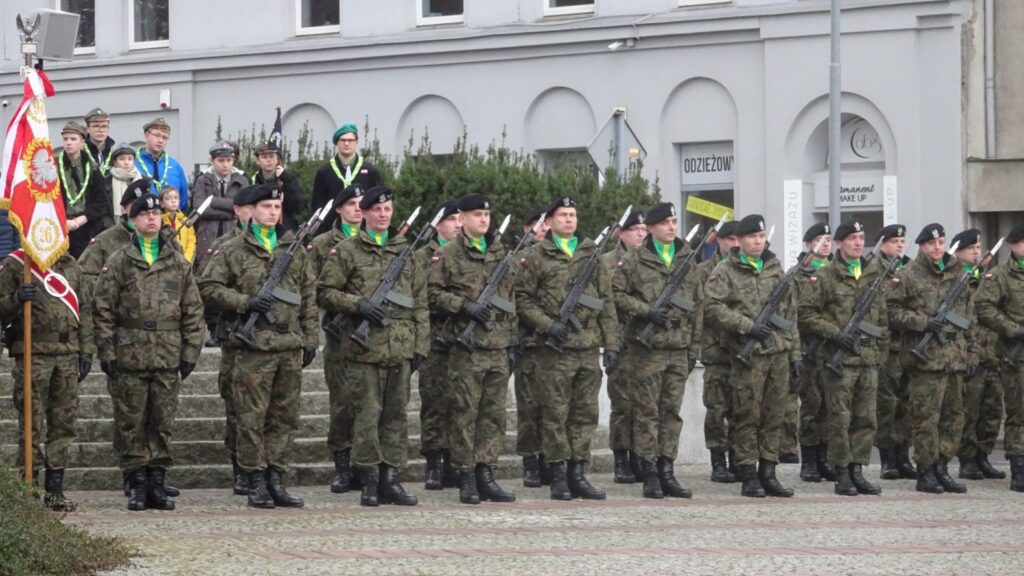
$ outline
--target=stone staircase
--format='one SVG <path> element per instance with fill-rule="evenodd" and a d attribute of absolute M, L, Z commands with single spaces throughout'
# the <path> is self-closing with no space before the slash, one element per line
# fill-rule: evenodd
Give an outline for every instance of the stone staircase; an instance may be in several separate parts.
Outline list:
<path fill-rule="evenodd" d="M 183 383 L 179 398 L 173 446 L 176 463 L 170 474 L 174 482 L 184 488 L 223 488 L 231 486 L 231 469 L 228 455 L 223 443 L 224 426 L 223 403 L 217 391 L 217 373 L 220 356 L 220 348 L 204 348 L 196 369 Z M 106 379 L 96 364 L 92 372 L 80 385 L 77 438 L 71 449 L 71 465 L 66 472 L 66 487 L 73 490 L 110 490 L 120 486 L 120 471 L 111 445 L 112 431 L 112 404 L 106 389 Z M 292 483 L 298 485 L 326 485 L 334 471 L 326 441 L 329 422 L 329 402 L 322 361 L 323 355 L 319 354 L 314 363 L 302 373 L 301 425 L 294 445 Z M 0 468 L 17 466 L 18 411 L 11 398 L 14 383 L 11 374 L 11 359 L 4 355 L 0 360 Z M 403 481 L 422 482 L 424 462 L 419 453 L 420 426 L 419 415 L 420 400 L 414 375 L 408 409 L 409 419 L 408 467 L 402 473 Z M 521 476 L 521 459 L 514 453 L 516 416 L 514 392 L 509 384 L 506 439 L 496 475 L 501 478 L 515 478 Z M 599 472 L 610 471 L 612 464 L 606 428 L 600 428 L 595 435 L 592 470 Z"/>

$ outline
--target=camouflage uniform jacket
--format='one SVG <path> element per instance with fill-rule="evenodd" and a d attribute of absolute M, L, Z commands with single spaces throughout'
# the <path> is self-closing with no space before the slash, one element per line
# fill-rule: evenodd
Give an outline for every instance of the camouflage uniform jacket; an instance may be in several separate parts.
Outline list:
<path fill-rule="evenodd" d="M 858 299 L 885 270 L 876 259 L 867 264 L 861 259 L 863 269 L 859 280 L 854 278 L 845 260 L 839 254 L 830 265 L 818 269 L 801 287 L 798 316 L 800 331 L 812 338 L 819 338 L 823 342 L 818 356 L 826 360 L 838 349 L 833 341 L 840 333 L 852 316 Z M 858 332 L 856 336 L 860 341 L 861 352 L 860 356 L 849 353 L 845 354 L 843 364 L 854 366 L 876 366 L 885 363 L 888 351 L 888 316 L 884 294 L 879 293 L 871 305 L 864 321 L 880 327 L 883 335 L 881 339 L 866 338 Z"/>
<path fill-rule="evenodd" d="M 706 313 L 706 297 L 705 292 L 707 280 L 713 270 L 722 259 L 721 253 L 717 250 L 711 257 L 697 265 L 690 274 L 697 286 L 697 297 L 696 301 L 700 312 L 696 317 L 692 341 L 692 347 L 700 346 L 699 356 L 703 364 L 728 365 L 731 361 L 730 355 L 719 343 L 719 330 L 707 322 Z"/>
<path fill-rule="evenodd" d="M 400 278 L 392 290 L 413 300 L 413 308 L 405 308 L 386 301 L 383 305 L 390 320 L 388 326 L 377 326 L 371 322 L 369 334 L 370 347 L 366 350 L 349 338 L 342 338 L 342 358 L 348 361 L 391 365 L 403 360 L 410 360 L 415 353 L 427 357 L 429 344 L 429 319 L 426 275 L 415 257 L 411 257 L 404 266 Z M 391 261 L 401 253 L 408 243 L 408 239 L 391 229 L 385 246 L 379 246 L 362 227 L 358 237 L 336 245 L 330 252 L 317 283 L 317 304 L 329 312 L 341 312 L 353 316 L 357 321 L 356 310 L 359 300 L 370 297 L 380 283 Z M 353 328 L 359 325 L 361 321 L 352 323 Z"/>
<path fill-rule="evenodd" d="M 999 358 L 1006 358 L 1010 350 L 1016 345 L 1020 328 L 1024 325 L 1024 262 L 1012 258 L 1007 262 L 1002 264 L 985 274 L 984 280 L 975 297 L 975 305 L 979 323 L 993 331 L 998 337 L 993 350 Z M 1017 359 L 1024 362 L 1024 353 Z"/>
<path fill-rule="evenodd" d="M 126 215 L 120 215 L 118 222 L 95 237 L 91 239 L 88 246 L 78 260 L 86 280 L 86 286 L 90 295 L 103 266 L 111 254 L 129 242 L 133 232 Z"/>
<path fill-rule="evenodd" d="M 571 283 L 589 257 L 595 253 L 597 247 L 592 240 L 578 236 L 578 245 L 572 257 L 555 245 L 549 232 L 546 238 L 525 251 L 520 259 L 520 269 L 515 280 L 516 306 L 520 321 L 531 331 L 524 343 L 527 348 L 544 346 L 546 330 L 557 319 L 559 310 L 568 293 Z M 581 305 L 577 307 L 576 312 L 584 326 L 582 331 L 576 332 L 567 326 L 566 349 L 583 350 L 599 347 L 618 352 L 619 346 L 617 327 L 618 321 L 610 275 L 599 265 L 584 293 L 603 302 L 603 310 L 596 311 Z"/>
<path fill-rule="evenodd" d="M 801 266 L 799 272 L 793 282 L 792 288 L 795 292 L 801 319 L 798 329 L 803 361 L 813 361 L 818 357 L 823 357 L 825 353 L 819 353 L 823 343 L 821 337 L 811 332 L 806 324 L 802 320 L 803 301 L 808 297 L 816 298 L 816 292 L 810 289 L 810 280 L 833 264 L 833 255 L 828 255 L 827 263 L 820 266 L 811 265 Z M 808 252 L 801 252 L 797 257 L 797 262 L 802 263 Z"/>
<path fill-rule="evenodd" d="M 950 327 L 945 330 L 949 345 L 942 345 L 937 338 L 932 338 L 926 351 L 932 360 L 923 361 L 910 352 L 924 335 L 929 317 L 935 313 L 946 294 L 963 271 L 957 260 L 948 254 L 944 254 L 945 268 L 941 270 L 923 254 L 919 253 L 917 257 L 901 270 L 892 281 L 895 289 L 893 296 L 888 302 L 888 310 L 891 324 L 903 332 L 901 336 L 901 360 L 903 365 L 925 371 L 962 371 L 968 359 L 968 338 L 972 338 L 969 330 L 965 333 Z M 973 317 L 968 308 L 970 293 L 966 290 L 955 303 L 954 310 L 969 320 Z"/>
<path fill-rule="evenodd" d="M 145 262 L 134 235 L 127 244 L 112 254 L 101 271 L 94 296 L 95 333 L 100 360 L 116 360 L 119 371 L 177 370 L 181 361 L 196 363 L 202 347 L 204 336 L 203 307 L 190 265 L 167 234 L 161 232 L 159 254 L 151 266 Z"/>
<path fill-rule="evenodd" d="M 601 264 L 612 280 L 614 295 L 614 279 L 619 274 L 622 264 L 622 259 L 629 250 L 620 240 L 613 248 L 601 256 Z M 626 346 L 624 341 L 626 325 L 630 321 L 623 310 L 616 305 L 618 317 L 617 336 L 621 345 L 625 350 Z"/>
<path fill-rule="evenodd" d="M 216 251 L 222 249 L 227 242 L 241 233 L 243 229 L 241 223 L 236 223 L 237 225 L 229 230 L 224 234 L 214 240 L 207 250 L 204 256 L 200 261 L 196 270 L 196 277 L 199 278 L 209 261 L 209 257 Z"/>
<path fill-rule="evenodd" d="M 996 348 L 998 335 L 987 326 L 977 321 L 972 323 L 970 330 L 971 352 L 967 361 L 976 365 L 981 364 L 991 366 L 998 366 L 999 358 Z M 976 300 L 981 287 L 991 278 L 991 274 L 985 274 L 972 279 L 969 286 L 970 298 L 969 309 L 977 316 Z"/>
<path fill-rule="evenodd" d="M 500 242 L 495 243 L 491 234 L 485 236 L 487 244 L 486 254 L 481 254 L 465 235 L 460 233 L 456 239 L 446 244 L 434 257 L 429 276 L 429 295 L 431 311 L 436 310 L 451 318 L 450 335 L 452 339 L 462 333 L 470 320 L 459 314 L 463 301 L 467 299 L 477 301 L 492 271 L 505 257 L 507 250 Z M 474 335 L 477 348 L 492 350 L 508 348 L 516 343 L 517 317 L 491 306 L 493 328 L 489 331 L 478 325 Z M 513 268 L 505 275 L 496 294 L 510 303 L 514 302 L 514 276 L 517 271 Z"/>
<path fill-rule="evenodd" d="M 198 283 L 204 302 L 210 308 L 221 312 L 221 322 L 234 332 L 248 319 L 247 309 L 249 298 L 257 294 L 267 277 L 274 261 L 296 241 L 295 235 L 279 224 L 277 230 L 278 243 L 272 255 L 260 244 L 250 229 L 225 242 L 221 248 L 213 253 L 204 268 Z M 277 321 L 276 325 L 270 325 L 262 314 L 256 323 L 255 340 L 252 349 L 271 352 L 317 348 L 319 341 L 315 295 L 315 279 L 309 256 L 302 250 L 296 250 L 293 260 L 278 288 L 300 295 L 300 303 L 296 305 L 274 300 L 271 310 Z M 221 342 L 231 348 L 250 348 L 236 338 L 230 338 Z"/>
<path fill-rule="evenodd" d="M 895 327 L 890 312 L 889 317 L 889 352 L 899 353 L 902 342 L 901 331 Z M 885 302 L 888 310 L 890 301 L 897 296 L 897 288 L 900 283 L 895 283 L 890 280 L 883 289 L 883 293 L 880 297 Z M 883 268 L 887 268 L 892 259 L 881 252 L 878 257 L 879 263 Z M 910 261 L 909 257 L 905 256 L 898 256 L 903 261 L 895 267 L 897 273 L 905 267 Z"/>
<path fill-rule="evenodd" d="M 440 260 L 441 245 L 435 235 L 427 245 L 418 249 L 415 255 L 419 268 L 428 276 L 428 297 L 430 317 L 430 346 L 432 350 L 444 350 L 454 343 L 456 335 L 453 331 L 453 317 L 457 314 L 458 310 L 453 313 L 440 306 L 436 305 L 433 292 L 434 288 L 430 282 L 432 271 L 437 265 Z M 456 241 L 446 243 L 445 246 Z M 488 243 L 488 252 L 491 247 Z"/>
<path fill-rule="evenodd" d="M 623 258 L 621 268 L 613 281 L 616 308 L 620 315 L 632 318 L 627 325 L 623 347 L 638 352 L 645 350 L 636 339 L 647 324 L 646 314 L 650 311 L 650 305 L 668 282 L 672 273 L 679 267 L 691 252 L 686 243 L 678 239 L 674 240 L 675 250 L 671 270 L 655 251 L 652 237 L 647 237 L 640 249 L 627 252 Z M 651 342 L 653 349 L 682 350 L 691 346 L 694 328 L 702 322 L 698 317 L 702 310 L 696 306 L 698 282 L 691 271 L 676 295 L 688 299 L 695 304 L 694 311 L 688 312 L 670 304 L 664 308 L 672 323 L 672 328 L 656 327 Z"/>
<path fill-rule="evenodd" d="M 50 295 L 39 280 L 33 276 L 33 283 L 36 287 L 36 296 L 31 305 L 32 332 L 32 353 L 46 355 L 77 354 L 90 357 L 95 353 L 95 345 L 92 335 L 91 299 L 79 264 L 69 253 L 65 253 L 50 269 L 63 275 L 78 297 L 80 318 L 76 319 L 71 309 L 60 299 Z M 23 318 L 23 304 L 17 301 L 16 292 L 23 279 L 23 265 L 9 255 L 0 264 L 0 324 L 9 325 L 5 332 L 10 354 L 16 356 L 24 353 L 22 338 Z"/>
<path fill-rule="evenodd" d="M 773 289 L 785 276 L 780 262 L 774 254 L 766 250 L 764 254 L 762 271 L 758 273 L 749 265 L 740 260 L 738 248 L 733 250 L 712 271 L 705 286 L 706 307 L 703 312 L 713 327 L 720 328 L 719 343 L 726 351 L 737 352 L 742 348 L 757 316 L 767 302 Z M 774 330 L 767 347 L 756 341 L 753 350 L 753 355 L 767 355 L 783 352 L 787 353 L 790 361 L 800 361 L 799 335 L 796 328 L 797 320 L 797 301 L 795 291 L 791 286 L 777 311 L 778 315 L 795 324 L 792 331 Z"/>
<path fill-rule="evenodd" d="M 330 251 L 339 243 L 350 238 L 346 236 L 339 226 L 335 226 L 331 231 L 316 236 L 307 248 L 307 252 L 311 254 L 314 273 L 318 276 L 322 270 Z"/>

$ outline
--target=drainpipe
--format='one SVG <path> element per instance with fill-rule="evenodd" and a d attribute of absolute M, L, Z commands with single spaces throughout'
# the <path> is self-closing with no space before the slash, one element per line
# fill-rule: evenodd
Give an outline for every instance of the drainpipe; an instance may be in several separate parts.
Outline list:
<path fill-rule="evenodd" d="M 994 8 L 994 0 L 984 0 L 984 28 L 985 44 L 984 51 L 985 95 L 985 123 L 986 129 L 985 156 L 989 159 L 996 157 L 996 130 L 995 107 L 995 67 Z"/>

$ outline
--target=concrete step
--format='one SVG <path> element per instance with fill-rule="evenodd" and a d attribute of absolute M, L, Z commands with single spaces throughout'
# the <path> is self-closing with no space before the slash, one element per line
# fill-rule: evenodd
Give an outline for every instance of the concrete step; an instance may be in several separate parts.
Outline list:
<path fill-rule="evenodd" d="M 219 394 L 217 379 L 219 374 L 215 371 L 195 371 L 182 384 L 179 395 L 214 395 Z M 96 368 L 79 385 L 79 395 L 107 395 L 107 377 Z M 323 370 L 306 369 L 302 374 L 302 392 L 326 392 L 327 388 Z M 11 395 L 13 388 L 13 378 L 9 371 L 0 373 L 0 398 Z M 17 385 L 19 390 L 23 384 L 19 381 Z"/>
<path fill-rule="evenodd" d="M 220 347 L 204 347 L 197 362 L 196 371 L 217 371 L 219 367 L 221 352 Z M 321 338 L 321 345 L 318 353 L 312 364 L 306 370 L 323 370 L 323 341 Z M 10 357 L 5 352 L 0 359 L 0 372 L 10 373 L 11 361 Z M 94 358 L 94 364 L 93 369 L 98 372 L 99 370 L 99 362 Z"/>

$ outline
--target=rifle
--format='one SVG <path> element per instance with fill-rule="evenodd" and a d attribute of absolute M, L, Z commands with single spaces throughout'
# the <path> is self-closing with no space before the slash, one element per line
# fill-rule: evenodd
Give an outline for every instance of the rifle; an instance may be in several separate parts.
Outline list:
<path fill-rule="evenodd" d="M 603 248 L 610 237 L 620 229 L 630 214 L 632 209 L 632 204 L 624 212 L 619 220 L 610 227 L 606 227 L 599 235 L 595 242 L 596 246 L 593 254 L 585 260 L 582 267 L 570 284 L 567 294 L 560 307 L 557 320 L 577 332 L 583 330 L 583 325 L 576 313 L 577 307 L 581 305 L 596 311 L 603 310 L 604 304 L 602 300 L 588 296 L 584 292 L 600 265 L 600 258 L 603 253 Z M 549 336 L 545 341 L 546 345 L 561 354 L 565 351 L 563 342 Z"/>
<path fill-rule="evenodd" d="M 187 227 L 191 228 L 203 213 L 205 212 L 212 202 L 214 196 L 209 196 L 199 207 L 194 210 L 192 214 L 188 216 L 182 226 L 176 229 L 174 234 L 177 239 L 183 229 Z"/>
<path fill-rule="evenodd" d="M 971 325 L 970 321 L 959 314 L 953 309 L 957 301 L 967 288 L 975 270 L 963 272 L 949 289 L 932 317 L 942 320 L 942 326 L 950 325 L 960 331 L 967 331 Z M 948 340 L 944 332 L 940 330 L 936 332 L 926 331 L 918 344 L 911 349 L 911 353 L 923 362 L 929 362 L 931 358 L 927 351 L 927 346 L 933 337 L 937 338 L 941 344 L 947 344 Z M 975 266 L 983 273 L 1003 243 L 1002 237 Z M 957 251 L 958 243 L 955 243 L 948 252 L 953 255 Z"/>
<path fill-rule="evenodd" d="M 688 274 L 694 266 L 698 255 L 705 245 L 713 241 L 720 229 L 724 225 L 727 216 L 723 215 L 718 224 L 709 230 L 699 244 L 673 272 L 655 299 L 648 305 L 652 309 L 659 310 L 671 305 L 689 313 L 695 309 L 697 304 L 678 293 Z M 654 322 L 648 321 L 646 325 L 636 338 L 648 351 L 652 349 L 652 338 L 656 326 Z M 686 237 L 686 243 L 689 244 L 699 227 L 698 223 Z"/>
<path fill-rule="evenodd" d="M 512 315 L 516 313 L 515 304 L 497 295 L 500 285 L 511 269 L 512 263 L 518 252 L 530 244 L 543 223 L 543 219 L 538 219 L 531 232 L 523 235 L 513 250 L 508 252 L 502 260 L 491 272 L 484 287 L 475 303 L 489 308 L 493 307 Z M 458 343 L 471 352 L 475 351 L 475 331 L 478 324 L 475 320 L 470 319 L 469 323 L 456 339 Z M 496 243 L 507 227 L 511 218 L 509 214 L 502 224 L 494 241 Z M 483 328 L 488 332 L 493 329 L 493 323 L 486 323 Z"/>
<path fill-rule="evenodd" d="M 306 223 L 297 230 L 295 240 L 281 253 L 275 258 L 267 277 L 256 295 L 262 297 L 271 296 L 276 299 L 291 305 L 299 305 L 301 301 L 301 295 L 282 289 L 279 285 L 287 273 L 295 257 L 295 253 L 304 249 L 303 240 L 308 234 L 314 234 L 331 210 L 333 203 L 331 198 L 323 208 L 315 212 Z M 254 347 L 255 329 L 256 323 L 261 315 L 271 324 L 277 324 L 277 317 L 269 310 L 262 313 L 254 311 L 250 312 L 243 326 L 236 332 L 236 336 L 243 342 Z"/>
<path fill-rule="evenodd" d="M 422 228 L 410 244 L 406 246 L 399 255 L 392 259 L 382 279 L 375 290 L 367 300 L 375 305 L 380 306 L 386 301 L 405 308 L 414 308 L 414 300 L 410 297 L 393 292 L 392 289 L 397 283 L 406 264 L 421 244 L 428 242 L 436 230 L 436 226 L 444 216 L 444 209 L 440 209 L 430 223 Z M 365 349 L 370 349 L 369 335 L 370 325 L 369 320 L 363 319 L 356 329 L 350 334 L 350 338 Z M 404 224 L 407 229 L 419 212 L 418 208 Z M 389 320 L 385 317 L 380 326 L 389 326 Z"/>
<path fill-rule="evenodd" d="M 840 333 L 840 337 L 854 336 L 859 332 L 871 338 L 880 338 L 882 334 L 881 328 L 864 320 L 877 297 L 881 292 L 885 281 L 895 273 L 897 267 L 900 262 L 900 258 L 893 258 L 883 273 L 877 277 L 866 291 L 862 293 L 855 304 L 854 311 Z M 839 347 L 825 366 L 837 376 L 841 376 L 843 369 L 842 364 L 847 351 Z M 864 260 L 868 263 L 875 258 L 881 247 L 880 241 L 875 246 L 872 252 Z M 859 344 L 855 344 L 853 353 L 857 355 L 861 353 Z"/>
<path fill-rule="evenodd" d="M 810 265 L 824 241 L 822 237 L 797 265 L 793 266 L 775 286 L 769 296 L 767 301 L 754 320 L 754 326 L 767 326 L 771 329 L 775 329 L 789 331 L 793 329 L 793 324 L 776 313 L 788 293 L 789 287 L 802 267 Z M 749 368 L 752 364 L 752 356 L 755 343 L 755 339 L 751 337 L 747 339 L 746 343 L 736 357 L 742 363 Z"/>

